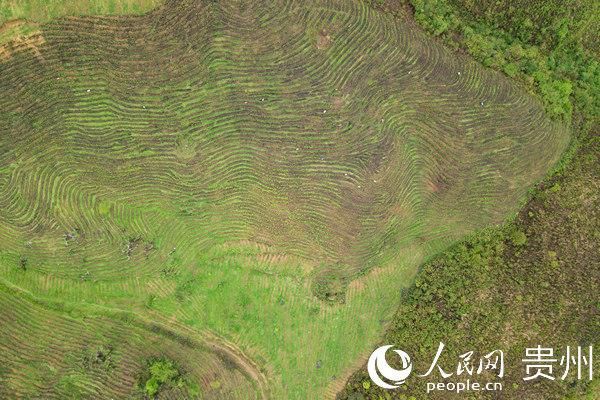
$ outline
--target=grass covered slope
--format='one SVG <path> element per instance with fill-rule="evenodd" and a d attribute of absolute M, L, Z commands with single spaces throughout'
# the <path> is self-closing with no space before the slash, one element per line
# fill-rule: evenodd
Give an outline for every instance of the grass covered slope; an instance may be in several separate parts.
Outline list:
<path fill-rule="evenodd" d="M 53 302 L 43 302 L 13 287 L 0 285 L 0 319 L 3 327 L 0 331 L 0 348 L 2 355 L 0 398 L 6 399 L 25 398 L 62 399 L 143 399 L 147 394 L 159 392 L 159 399 L 195 398 L 201 392 L 204 399 L 241 398 L 261 398 L 261 388 L 248 372 L 237 366 L 232 354 L 208 341 L 178 335 L 157 322 L 148 322 L 132 314 L 91 307 L 84 308 Z M 164 358 L 170 359 L 172 373 L 165 379 L 153 372 L 153 365 L 165 364 Z"/>
<path fill-rule="evenodd" d="M 40 31 L 39 24 L 47 22 L 55 18 L 67 16 L 96 15 L 105 15 L 142 14 L 151 10 L 160 4 L 160 0 L 95 0 L 91 1 L 53 0 L 0 0 L 0 58 L 6 53 L 13 52 L 15 48 L 36 46 L 40 39 Z"/>
<path fill-rule="evenodd" d="M 0 63 L 0 92 L 12 94 L 0 98 L 0 269 L 3 280 L 43 297 L 72 304 L 85 303 L 132 311 L 150 318 L 168 318 L 201 332 L 210 331 L 234 343 L 261 367 L 273 398 L 318 398 L 333 393 L 353 363 L 370 349 L 397 302 L 397 291 L 408 284 L 421 262 L 475 229 L 502 221 L 516 209 L 529 187 L 555 163 L 569 139 L 566 128 L 545 118 L 541 105 L 498 74 L 487 71 L 466 58 L 456 56 L 421 33 L 358 1 L 246 2 L 173 1 L 142 17 L 87 17 L 58 20 L 42 25 L 40 45 L 11 52 Z"/>
<path fill-rule="evenodd" d="M 65 16 L 120 14 L 140 14 L 149 11 L 161 3 L 159 0 L 95 0 L 79 1 L 57 0 L 43 1 L 45 0 L 0 0 L 0 25 L 6 21 L 18 19 L 23 19 L 40 23 Z"/>

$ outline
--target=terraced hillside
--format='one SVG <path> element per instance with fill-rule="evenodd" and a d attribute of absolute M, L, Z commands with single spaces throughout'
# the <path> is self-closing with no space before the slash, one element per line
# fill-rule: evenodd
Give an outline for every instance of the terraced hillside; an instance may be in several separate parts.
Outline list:
<path fill-rule="evenodd" d="M 100 310 L 91 308 L 75 310 L 70 309 L 66 316 L 62 307 L 37 301 L 24 292 L 2 285 L 0 289 L 0 304 L 2 311 L 3 328 L 0 332 L 0 349 L 4 357 L 0 373 L 3 384 L 0 388 L 0 399 L 25 398 L 61 399 L 98 398 L 128 398 L 132 395 L 141 397 L 144 391 L 136 389 L 139 372 L 145 369 L 144 361 L 166 357 L 178 361 L 186 379 L 192 384 L 163 391 L 162 397 L 176 399 L 191 398 L 201 391 L 204 399 L 241 398 L 260 398 L 263 382 L 255 380 L 246 368 L 251 368 L 242 358 L 242 367 L 236 366 L 235 355 L 226 347 L 208 337 L 196 339 L 192 333 L 185 336 L 174 335 L 157 322 L 148 322 L 125 313 L 112 313 L 108 315 Z"/>
<path fill-rule="evenodd" d="M 514 212 L 528 189 L 558 158 L 569 138 L 565 128 L 546 119 L 538 102 L 498 75 L 451 53 L 410 26 L 403 25 L 357 1 L 184 1 L 172 1 L 144 16 L 67 17 L 42 24 L 34 46 L 11 47 L 0 54 L 0 271 L 8 306 L 0 308 L 3 335 L 21 335 L 19 349 L 29 345 L 43 359 L 53 359 L 60 376 L 33 386 L 47 397 L 61 397 L 61 382 L 73 370 L 66 353 L 78 355 L 85 344 L 101 345 L 79 332 L 95 331 L 108 337 L 123 363 L 107 383 L 106 376 L 87 371 L 79 384 L 99 398 L 135 395 L 135 378 L 146 358 L 162 353 L 181 361 L 207 397 L 312 399 L 334 394 L 381 333 L 397 302 L 397 291 L 408 284 L 422 262 L 468 232 L 501 221 Z M 6 367 L 0 371 L 6 393 L 22 393 L 34 378 L 19 368 L 34 361 L 17 360 L 17 350 L 0 355 Z M 183 339 L 143 350 L 143 333 L 153 319 L 165 328 L 154 334 Z M 13 314 L 34 315 L 26 323 Z M 160 340 L 150 334 L 148 344 Z"/>

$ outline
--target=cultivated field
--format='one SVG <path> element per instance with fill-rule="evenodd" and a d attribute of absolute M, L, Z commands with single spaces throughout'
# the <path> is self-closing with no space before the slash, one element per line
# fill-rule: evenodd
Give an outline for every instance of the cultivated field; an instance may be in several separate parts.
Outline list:
<path fill-rule="evenodd" d="M 238 398 L 315 399 L 334 395 L 355 366 L 360 365 L 393 314 L 400 289 L 408 285 L 420 264 L 459 238 L 483 226 L 501 222 L 517 209 L 527 190 L 555 163 L 568 141 L 567 129 L 546 119 L 539 103 L 499 75 L 452 53 L 417 30 L 356 1 L 227 1 L 177 0 L 140 16 L 80 16 L 41 23 L 38 33 L 0 48 L 0 294 L 1 394 L 63 399 L 67 392 L 95 398 L 135 396 L 135 381 L 148 357 L 172 357 L 196 381 L 205 398 Z M 87 351 L 109 346 L 115 359 L 110 374 L 80 365 Z"/>

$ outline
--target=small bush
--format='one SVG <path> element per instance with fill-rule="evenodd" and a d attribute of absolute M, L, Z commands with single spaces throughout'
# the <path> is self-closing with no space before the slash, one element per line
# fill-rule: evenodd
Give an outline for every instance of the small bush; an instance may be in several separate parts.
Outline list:
<path fill-rule="evenodd" d="M 145 380 L 143 384 L 143 390 L 147 397 L 154 398 L 165 385 L 179 387 L 183 386 L 183 380 L 180 372 L 173 362 L 165 359 L 153 360 L 149 365 Z"/>
<path fill-rule="evenodd" d="M 516 230 L 511 233 L 510 238 L 512 243 L 516 246 L 522 246 L 526 244 L 527 242 L 527 237 L 524 232 L 523 232 L 519 230 Z"/>

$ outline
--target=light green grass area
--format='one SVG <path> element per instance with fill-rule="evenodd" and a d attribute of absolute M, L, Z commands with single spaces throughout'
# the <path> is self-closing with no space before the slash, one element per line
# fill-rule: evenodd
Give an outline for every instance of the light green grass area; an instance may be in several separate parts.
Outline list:
<path fill-rule="evenodd" d="M 81 1 L 59 0 L 0 0 L 0 25 L 7 21 L 18 19 L 24 19 L 33 22 L 46 22 L 55 18 L 67 16 L 103 15 L 141 14 L 151 10 L 160 4 L 161 0 L 85 0 Z"/>
<path fill-rule="evenodd" d="M 378 339 L 398 304 L 398 291 L 410 284 L 420 264 L 458 239 L 484 226 L 500 223 L 518 208 L 531 184 L 539 180 L 558 159 L 569 139 L 566 128 L 545 118 L 541 104 L 501 76 L 453 54 L 418 31 L 357 1 L 173 1 L 149 14 L 119 18 L 87 17 L 51 21 L 40 26 L 43 44 L 21 47 L 0 60 L 0 93 L 0 127 L 0 275 L 3 282 L 31 293 L 31 297 L 60 303 L 82 320 L 91 309 L 109 319 L 125 311 L 139 319 L 159 321 L 178 337 L 200 335 L 207 344 L 187 350 L 193 355 L 212 350 L 214 362 L 191 374 L 208 398 L 245 398 L 251 395 L 234 390 L 240 384 L 226 380 L 231 370 L 242 370 L 266 396 L 276 399 L 313 399 L 332 397 Z M 27 378 L 11 369 L 0 373 L 10 383 L 5 390 L 21 394 Z M 240 357 L 226 358 L 210 342 L 219 343 Z M 69 381 L 45 387 L 47 393 L 58 393 Z M 130 364 L 144 366 L 140 353 Z M 109 394 L 96 390 L 95 398 L 109 398 Z M 63 326 L 59 318 L 47 324 Z"/>
<path fill-rule="evenodd" d="M 161 4 L 163 0 L 43 0 L 0 0 L 0 45 L 7 43 L 16 38 L 29 36 L 40 32 L 38 28 L 40 23 L 44 23 L 56 18 L 72 16 L 99 15 L 136 15 L 148 12 Z"/>

